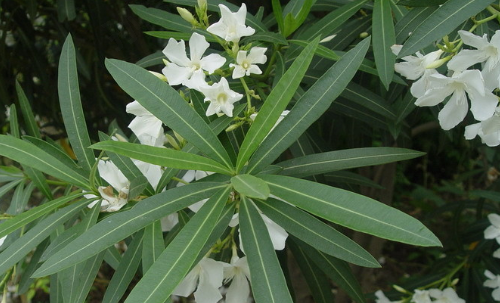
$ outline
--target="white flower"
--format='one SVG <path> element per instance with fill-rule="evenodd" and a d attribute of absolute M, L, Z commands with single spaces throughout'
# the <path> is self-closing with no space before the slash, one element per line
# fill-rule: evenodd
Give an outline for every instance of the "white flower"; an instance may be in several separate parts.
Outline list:
<path fill-rule="evenodd" d="M 220 37 L 229 42 L 233 42 L 235 43 L 239 42 L 240 38 L 244 36 L 249 36 L 255 33 L 254 29 L 245 25 L 246 16 L 247 12 L 246 5 L 243 3 L 239 10 L 234 13 L 229 10 L 225 5 L 219 3 L 219 7 L 221 12 L 221 18 L 218 22 L 213 24 L 207 28 L 207 31 Z"/>
<path fill-rule="evenodd" d="M 233 257 L 230 264 L 224 264 L 224 282 L 226 283 L 232 281 L 226 293 L 225 303 L 235 303 L 246 302 L 250 294 L 249 279 L 250 281 L 250 272 L 246 256 L 241 258 L 234 256 Z"/>
<path fill-rule="evenodd" d="M 101 211 L 110 212 L 118 211 L 120 209 L 127 203 L 130 183 L 128 180 L 113 162 L 107 161 L 99 160 L 98 165 L 98 170 L 100 175 L 110 186 L 105 187 L 101 185 L 98 189 L 102 199 L 101 206 Z M 98 199 L 87 206 L 91 208 L 100 201 Z M 85 194 L 85 198 L 96 198 L 96 196 L 92 194 Z M 114 193 L 113 189 L 117 191 L 118 195 Z"/>
<path fill-rule="evenodd" d="M 285 244 L 288 234 L 282 227 L 273 221 L 265 215 L 261 213 L 261 216 L 266 226 L 274 248 L 276 250 L 284 250 Z M 230 227 L 234 227 L 239 224 L 239 214 L 234 214 L 232 219 L 229 224 Z M 241 233 L 240 235 L 240 250 L 244 252 L 244 248 L 241 239 Z"/>
<path fill-rule="evenodd" d="M 435 299 L 432 303 L 465 303 L 465 300 L 462 299 L 458 297 L 458 296 L 453 288 L 447 288 L 443 290 L 442 291 L 438 289 L 430 289 L 429 292 L 431 297 Z"/>
<path fill-rule="evenodd" d="M 458 32 L 461 37 L 464 44 L 474 47 L 477 50 L 462 50 L 449 61 L 448 68 L 455 71 L 462 71 L 477 63 L 485 62 L 482 73 L 486 83 L 486 87 L 491 90 L 499 86 L 500 67 L 499 63 L 500 59 L 500 31 L 497 30 L 489 43 L 485 33 L 482 38 L 478 36 L 466 31 L 461 30 Z"/>
<path fill-rule="evenodd" d="M 132 160 L 135 165 L 141 172 L 146 178 L 152 187 L 156 190 L 160 180 L 163 173 L 161 166 L 145 162 L 138 160 Z"/>
<path fill-rule="evenodd" d="M 497 214 L 489 214 L 488 217 L 489 222 L 490 220 L 491 225 L 487 228 L 485 229 L 484 234 L 485 239 L 496 239 L 499 244 L 500 244 L 500 216 Z"/>
<path fill-rule="evenodd" d="M 267 48 L 259 47 L 253 47 L 247 55 L 247 51 L 238 51 L 236 60 L 237 64 L 232 63 L 228 66 L 234 67 L 232 78 L 235 79 L 250 75 L 251 74 L 263 74 L 259 67 L 254 64 L 262 64 L 266 62 L 267 58 L 265 54 Z"/>
<path fill-rule="evenodd" d="M 157 146 L 163 146 L 165 139 L 163 125 L 161 120 L 160 120 L 146 109 L 137 101 L 134 101 L 126 105 L 126 112 L 133 114 L 136 116 L 131 122 L 128 126 L 134 133 L 142 144 L 146 145 Z"/>
<path fill-rule="evenodd" d="M 447 77 L 440 74 L 431 74 L 432 82 L 431 88 L 426 91 L 424 95 L 418 98 L 415 103 L 418 106 L 433 106 L 443 102 L 447 96 L 452 96 L 440 112 L 438 117 L 441 126 L 444 130 L 448 130 L 454 127 L 464 119 L 468 111 L 467 94 L 471 102 L 471 110 L 476 120 L 482 121 L 492 116 L 495 111 L 498 101 L 497 97 L 490 92 L 485 90 L 483 78 L 478 70 L 467 70 L 462 72 L 453 74 L 453 77 Z"/>
<path fill-rule="evenodd" d="M 194 293 L 195 299 L 197 303 L 217 303 L 222 297 L 218 289 L 218 288 L 222 286 L 223 278 L 223 263 L 207 258 L 203 258 L 188 274 L 180 284 L 176 288 L 173 292 L 173 295 L 187 297 L 196 289 Z"/>
<path fill-rule="evenodd" d="M 493 257 L 496 258 L 500 258 L 500 248 L 494 251 L 496 252 L 493 253 Z"/>
<path fill-rule="evenodd" d="M 378 303 L 398 303 L 402 301 L 390 301 L 381 290 L 379 290 L 375 292 L 376 299 L 375 302 Z"/>
<path fill-rule="evenodd" d="M 500 107 L 497 107 L 493 116 L 479 123 L 473 124 L 465 127 L 465 138 L 468 140 L 474 139 L 475 137 L 479 135 L 483 143 L 487 144 L 488 146 L 492 147 L 500 145 Z"/>
<path fill-rule="evenodd" d="M 428 290 L 419 290 L 417 289 L 412 297 L 412 298 L 411 302 L 416 303 L 431 303 L 430 295 Z"/>
<path fill-rule="evenodd" d="M 284 110 L 280 115 L 280 116 L 273 127 L 270 132 L 287 116 L 290 111 L 288 110 Z M 258 113 L 253 113 L 255 114 L 251 114 L 250 117 L 254 122 L 256 117 Z M 276 197 L 272 196 L 274 197 L 272 198 L 278 198 Z"/>
<path fill-rule="evenodd" d="M 402 58 L 405 62 L 395 63 L 395 71 L 410 80 L 416 80 L 423 76 L 425 72 L 431 64 L 438 60 L 443 52 L 442 50 L 437 50 L 426 55 L 422 55 L 419 51 L 415 55 L 417 56 L 406 56 Z M 395 54 L 399 53 L 400 47 L 398 46 L 392 46 L 392 50 Z"/>
<path fill-rule="evenodd" d="M 10 106 L 5 105 L 5 109 L 6 109 L 5 111 L 6 121 L 9 121 L 10 119 Z"/>
<path fill-rule="evenodd" d="M 167 78 L 169 85 L 176 85 L 182 84 L 190 88 L 196 89 L 200 86 L 206 84 L 204 70 L 211 74 L 217 69 L 223 66 L 226 60 L 225 58 L 217 54 L 213 54 L 203 57 L 204 52 L 208 49 L 209 45 L 204 36 L 196 33 L 193 33 L 189 41 L 190 53 L 190 59 L 186 56 L 185 43 L 182 39 L 178 42 L 170 37 L 168 43 L 163 52 L 170 62 L 166 66 L 162 71 Z"/>
<path fill-rule="evenodd" d="M 188 183 L 190 183 L 194 181 L 197 181 L 210 175 L 214 174 L 214 172 L 205 171 L 197 170 L 188 170 L 182 178 L 182 180 Z M 197 202 L 189 206 L 189 209 L 195 213 L 199 211 L 199 210 L 205 203 L 209 199 L 204 199 L 202 200 Z M 186 185 L 184 184 L 186 183 L 179 182 L 176 186 L 177 187 Z"/>
<path fill-rule="evenodd" d="M 492 293 L 492 297 L 497 301 L 500 301 L 500 275 L 496 275 L 489 271 L 490 270 L 485 270 L 484 274 L 489 279 L 483 283 L 483 286 L 491 288 L 495 288 Z"/>
<path fill-rule="evenodd" d="M 205 96 L 205 102 L 210 100 L 210 104 L 207 109 L 206 115 L 209 116 L 218 113 L 222 112 L 231 118 L 233 116 L 232 112 L 234 108 L 233 104 L 241 99 L 243 95 L 235 92 L 230 89 L 227 81 L 225 78 L 221 78 L 220 82 L 215 83 L 211 86 L 203 86 L 199 89 Z"/>
<path fill-rule="evenodd" d="M 163 232 L 167 232 L 171 230 L 174 226 L 176 226 L 179 221 L 178 218 L 178 214 L 179 213 L 175 212 L 161 219 L 161 227 Z"/>

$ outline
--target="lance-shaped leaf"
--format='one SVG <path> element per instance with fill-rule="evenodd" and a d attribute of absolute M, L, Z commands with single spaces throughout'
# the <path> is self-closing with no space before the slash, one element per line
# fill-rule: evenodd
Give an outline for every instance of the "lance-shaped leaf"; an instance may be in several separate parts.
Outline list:
<path fill-rule="evenodd" d="M 284 151 L 294 142 L 295 142 L 306 129 L 328 109 L 335 98 L 339 96 L 356 72 L 364 57 L 369 46 L 369 39 L 366 39 L 361 42 L 353 49 L 347 53 L 320 78 L 299 100 L 289 113 L 276 127 L 262 143 L 258 148 L 253 156 L 250 160 L 247 172 L 258 171 L 270 164 Z"/>
<path fill-rule="evenodd" d="M 44 219 L 31 229 L 25 234 L 7 247 L 0 255 L 0 275 L 7 271 L 11 267 L 13 266 L 24 257 L 47 237 L 58 227 L 76 214 L 88 203 L 88 200 L 82 200 L 60 210 Z"/>
<path fill-rule="evenodd" d="M 289 241 L 288 246 L 292 252 L 297 263 L 303 275 L 313 297 L 316 303 L 330 303 L 335 301 L 332 294 L 330 282 L 326 276 L 323 272 L 306 254 L 301 248 L 292 241 Z"/>
<path fill-rule="evenodd" d="M 348 191 L 309 181 L 284 176 L 272 175 L 259 175 L 259 177 L 267 182 L 270 187 L 272 194 L 313 214 L 337 224 L 362 232 L 399 242 L 422 246 L 440 246 L 441 244 L 438 238 L 420 222 L 412 217 L 398 210 L 370 198 Z"/>
<path fill-rule="evenodd" d="M 359 148 L 342 150 L 308 155 L 284 161 L 276 164 L 284 169 L 279 174 L 290 176 L 303 177 L 335 171 L 394 162 L 411 159 L 424 155 L 425 153 L 409 149 L 388 147 L 370 147 L 366 148 Z"/>
<path fill-rule="evenodd" d="M 164 302 L 189 271 L 197 258 L 199 253 L 202 249 L 210 236 L 225 205 L 232 187 L 226 186 L 226 188 L 220 190 L 208 200 L 179 233 L 160 256 L 153 266 L 144 276 L 139 282 L 128 297 L 125 302 L 142 302 L 147 303 Z"/>
<path fill-rule="evenodd" d="M 29 136 L 23 136 L 24 140 L 28 141 L 38 147 L 62 162 L 67 166 L 71 167 L 76 170 L 82 169 L 63 149 L 60 145 L 53 141 L 47 141 L 40 138 L 33 137 Z"/>
<path fill-rule="evenodd" d="M 304 243 L 295 237 L 291 236 L 292 241 L 291 246 L 294 246 L 302 251 L 304 255 L 314 262 L 317 266 L 319 268 L 342 289 L 356 302 L 362 303 L 367 301 L 364 298 L 363 292 L 359 283 L 346 262 L 339 260 L 316 249 Z"/>
<path fill-rule="evenodd" d="M 369 267 L 380 267 L 379 263 L 366 251 L 356 243 L 330 226 L 303 211 L 277 199 L 270 198 L 266 201 L 256 201 L 257 206 L 271 219 L 287 231 L 315 248 L 345 261 L 362 266 Z"/>
<path fill-rule="evenodd" d="M 0 224 L 0 238 L 7 235 L 21 227 L 26 225 L 31 222 L 49 213 L 63 205 L 81 196 L 81 193 L 75 193 L 70 195 L 59 198 L 43 204 L 20 214 L 10 219 L 5 221 Z"/>
<path fill-rule="evenodd" d="M 165 247 L 162 230 L 161 222 L 162 221 L 158 220 L 147 226 L 144 230 L 144 239 L 142 247 L 142 264 L 143 272 L 147 272 L 147 271 L 159 257 L 163 251 Z"/>
<path fill-rule="evenodd" d="M 268 199 L 270 191 L 267 183 L 257 177 L 251 175 L 245 174 L 241 174 L 243 175 L 238 175 L 231 178 L 231 183 L 236 191 L 240 192 L 239 193 L 251 198 Z"/>
<path fill-rule="evenodd" d="M 409 11 L 402 19 L 397 22 L 395 26 L 396 42 L 398 44 L 402 44 L 410 35 L 428 16 L 432 14 L 433 11 L 437 9 L 437 5 L 436 7 L 414 8 Z"/>
<path fill-rule="evenodd" d="M 451 32 L 462 23 L 469 18 L 480 12 L 495 0 L 449 0 L 432 13 L 418 28 L 416 28 L 401 50 L 398 55 L 399 58 L 410 55 L 423 48 L 435 41 L 440 39 L 445 35 Z"/>
<path fill-rule="evenodd" d="M 20 84 L 16 81 L 15 86 L 16 84 L 16 90 L 20 106 L 21 111 L 24 119 L 25 125 L 25 129 L 27 134 L 35 137 L 40 138 L 40 132 L 34 117 L 29 101 Z"/>
<path fill-rule="evenodd" d="M 196 183 L 168 190 L 149 198 L 143 200 L 128 211 L 119 213 L 111 216 L 101 221 L 81 236 L 56 253 L 50 258 L 35 272 L 34 276 L 39 277 L 51 274 L 87 259 L 110 246 L 159 219 L 174 212 L 178 211 L 192 204 L 205 198 L 217 190 L 228 185 L 217 183 L 202 182 L 204 183 Z"/>
<path fill-rule="evenodd" d="M 89 188 L 87 177 L 81 174 L 82 172 L 66 165 L 54 157 L 32 144 L 10 136 L 0 135 L 0 155 L 4 156 L 22 164 L 34 168 L 74 185 L 87 189 Z"/>
<path fill-rule="evenodd" d="M 149 22 L 160 26 L 164 28 L 181 32 L 186 32 L 188 33 L 192 31 L 192 26 L 178 15 L 174 14 L 155 8 L 149 8 L 142 5 L 129 5 L 132 11 L 142 19 Z"/>
<path fill-rule="evenodd" d="M 128 246 L 127 244 L 127 249 L 107 288 L 103 299 L 103 303 L 118 303 L 122 296 L 124 295 L 138 268 L 141 260 L 141 246 L 143 239 L 143 232 L 138 232 Z"/>
<path fill-rule="evenodd" d="M 91 168 L 95 162 L 95 157 L 91 149 L 87 148 L 91 145 L 84 116 L 80 97 L 75 48 L 70 34 L 69 33 L 62 48 L 61 55 L 59 62 L 58 77 L 58 89 L 61 111 L 67 134 L 73 150 L 78 160 L 79 165 L 85 170 L 90 172 Z"/>
<path fill-rule="evenodd" d="M 231 174 L 231 170 L 211 159 L 194 154 L 167 148 L 163 148 L 146 145 L 115 141 L 104 141 L 92 145 L 92 148 L 113 152 L 125 156 L 153 164 L 166 167 L 183 169 L 188 170 L 199 170 L 216 172 L 224 174 Z"/>
<path fill-rule="evenodd" d="M 281 78 L 269 95 L 264 104 L 259 111 L 242 144 L 238 156 L 235 170 L 240 171 L 252 154 L 259 146 L 272 128 L 295 93 L 311 61 L 319 41 L 317 38 L 305 48 L 291 66 Z"/>
<path fill-rule="evenodd" d="M 117 60 L 107 59 L 105 63 L 108 70 L 119 85 L 150 112 L 155 114 L 160 120 L 196 147 L 203 153 L 231 169 L 232 166 L 229 156 L 214 133 L 192 107 L 181 97 L 177 91 L 144 69 L 136 65 Z"/>
<path fill-rule="evenodd" d="M 373 28 L 373 37 L 372 42 L 374 55 L 378 73 L 381 81 L 387 90 L 388 90 L 394 74 L 394 65 L 396 56 L 391 52 L 391 46 L 395 44 L 395 33 L 391 5 L 390 1 L 384 0 L 375 0 L 374 4 L 372 28 Z"/>
<path fill-rule="evenodd" d="M 284 276 L 275 252 L 266 226 L 257 208 L 251 200 L 247 198 L 243 198 L 240 208 L 239 219 L 241 237 L 244 246 L 248 261 L 250 272 L 253 295 L 257 303 L 280 303 L 293 302 L 290 295 Z"/>
<path fill-rule="evenodd" d="M 367 109 L 395 121 L 396 116 L 392 108 L 390 103 L 386 101 L 386 99 L 376 94 L 360 85 L 353 83 L 349 83 L 345 90 L 342 92 L 341 96 L 362 106 Z"/>

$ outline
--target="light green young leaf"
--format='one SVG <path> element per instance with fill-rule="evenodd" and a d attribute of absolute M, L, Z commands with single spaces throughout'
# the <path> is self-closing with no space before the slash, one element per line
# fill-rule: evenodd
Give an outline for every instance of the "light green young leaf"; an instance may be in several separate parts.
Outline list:
<path fill-rule="evenodd" d="M 80 201 L 62 209 L 44 219 L 31 229 L 25 234 L 7 247 L 0 255 L 0 275 L 4 273 L 18 262 L 62 224 L 78 213 L 88 202 L 88 200 L 80 200 Z"/>
<path fill-rule="evenodd" d="M 369 45 L 369 39 L 366 39 L 361 42 L 353 49 L 346 54 L 336 63 L 300 98 L 292 109 L 288 114 L 259 146 L 250 160 L 247 172 L 258 171 L 270 164 L 284 151 L 294 142 L 298 139 L 303 132 L 329 108 L 331 103 L 337 98 L 347 85 L 356 72 L 365 55 Z"/>
<path fill-rule="evenodd" d="M 271 193 L 284 200 L 317 216 L 351 229 L 395 241 L 422 246 L 440 246 L 441 244 L 438 238 L 420 222 L 412 217 L 396 209 L 367 197 L 351 192 L 305 180 L 276 175 L 260 175 L 259 177 L 266 181 L 271 189 Z"/>
<path fill-rule="evenodd" d="M 281 4 L 279 0 L 272 0 L 272 10 L 275 18 L 278 25 L 279 32 L 286 38 L 287 37 L 285 34 L 285 26 L 282 9 Z"/>
<path fill-rule="evenodd" d="M 236 171 L 240 171 L 253 153 L 257 149 L 274 125 L 293 96 L 303 77 L 311 61 L 319 41 L 317 38 L 305 48 L 291 66 L 281 78 L 270 94 L 261 108 L 254 122 L 250 128 L 240 148 L 236 165 Z"/>
<path fill-rule="evenodd" d="M 359 283 L 349 267 L 349 264 L 336 258 L 319 251 L 296 238 L 291 236 L 292 242 L 296 242 L 291 244 L 301 250 L 308 259 L 313 261 L 328 277 L 342 289 L 356 302 L 362 303 L 366 302 L 363 292 Z"/>
<path fill-rule="evenodd" d="M 232 168 L 232 164 L 228 154 L 214 133 L 211 129 L 188 103 L 181 97 L 177 91 L 147 71 L 140 67 L 123 61 L 107 59 L 105 63 L 108 70 L 120 86 L 130 95 L 137 100 L 150 112 L 155 114 L 164 123 L 171 128 L 196 147 L 203 153 L 224 165 L 228 168 Z"/>
<path fill-rule="evenodd" d="M 65 124 L 67 134 L 73 150 L 78 160 L 78 164 L 89 173 L 95 161 L 95 156 L 92 150 L 88 148 L 91 144 L 89 136 L 87 132 L 87 128 L 80 98 L 79 83 L 76 62 L 76 57 L 75 48 L 70 34 L 69 33 L 62 48 L 61 55 L 59 62 L 58 77 L 58 91 L 62 116 Z"/>
<path fill-rule="evenodd" d="M 335 257 L 360 266 L 371 267 L 380 267 L 379 263 L 365 250 L 355 242 L 333 228 L 314 217 L 299 209 L 279 200 L 270 198 L 266 201 L 256 201 L 257 206 L 271 219 L 286 230 L 288 233 L 292 234 L 315 248 Z"/>
<path fill-rule="evenodd" d="M 245 174 L 237 175 L 231 178 L 231 183 L 235 190 L 241 194 L 250 198 L 267 199 L 269 196 L 270 191 L 267 183 L 257 177 L 251 175 Z"/>
<path fill-rule="evenodd" d="M 172 213 L 180 210 L 196 202 L 206 198 L 218 190 L 227 186 L 227 184 L 200 182 L 168 190 L 143 200 L 137 204 L 130 210 L 113 215 L 98 223 L 81 236 L 53 255 L 34 273 L 34 277 L 39 277 L 51 274 L 78 263 L 90 257 L 112 245 L 159 219 Z"/>
<path fill-rule="evenodd" d="M 0 155 L 4 156 L 22 164 L 44 172 L 55 177 L 74 185 L 86 189 L 90 188 L 87 178 L 82 174 L 81 170 L 77 170 L 67 166 L 58 159 L 49 154 L 32 144 L 10 136 L 0 135 Z"/>
<path fill-rule="evenodd" d="M 415 29 L 415 30 L 406 42 L 398 55 L 399 58 L 410 55 L 423 48 L 435 41 L 440 39 L 445 35 L 451 32 L 462 23 L 469 18 L 480 12 L 495 0 L 449 0 L 441 6 L 425 19 L 419 27 Z"/>
<path fill-rule="evenodd" d="M 19 119 L 18 121 L 17 109 L 15 104 L 11 104 L 9 108 L 9 113 L 10 117 L 9 119 L 10 133 L 13 137 L 18 138 L 20 138 Z"/>
<path fill-rule="evenodd" d="M 359 148 L 334 151 L 309 155 L 288 160 L 276 164 L 284 168 L 279 174 L 289 176 L 302 177 L 325 173 L 329 172 L 367 166 L 376 165 L 411 159 L 422 156 L 426 153 L 408 149 L 388 147 L 370 147 L 366 148 Z"/>
<path fill-rule="evenodd" d="M 136 302 L 153 303 L 160 302 L 164 302 L 193 266 L 196 259 L 213 231 L 225 205 L 232 187 L 227 186 L 221 189 L 208 200 L 179 233 L 159 257 L 152 268 L 148 271 L 126 299 L 125 303 Z"/>
<path fill-rule="evenodd" d="M 183 169 L 188 170 L 199 170 L 216 172 L 224 174 L 232 174 L 232 171 L 212 159 L 190 153 L 167 148 L 163 148 L 139 144 L 115 141 L 104 141 L 92 145 L 92 148 L 112 152 L 149 163 L 166 167 Z"/>
<path fill-rule="evenodd" d="M 1 238 L 20 228 L 49 213 L 63 205 L 81 196 L 81 193 L 73 193 L 73 194 L 56 199 L 31 209 L 3 222 L 0 225 L 0 238 Z"/>
<path fill-rule="evenodd" d="M 127 248 L 120 263 L 106 289 L 102 303 L 118 303 L 119 301 L 125 293 L 137 270 L 141 261 L 141 245 L 144 237 L 142 232 L 139 232 L 134 235 L 133 239 L 127 247 Z"/>
<path fill-rule="evenodd" d="M 388 90 L 394 74 L 394 65 L 396 56 L 391 52 L 391 46 L 395 44 L 395 35 L 391 4 L 389 0 L 375 0 L 374 4 L 372 28 L 373 33 L 372 46 L 378 73 L 381 81 L 387 90 Z"/>
<path fill-rule="evenodd" d="M 293 303 L 280 265 L 275 252 L 266 226 L 257 208 L 251 199 L 243 197 L 240 207 L 239 219 L 240 231 L 243 244 L 247 258 L 250 271 L 250 277 L 253 295 L 256 303 Z"/>

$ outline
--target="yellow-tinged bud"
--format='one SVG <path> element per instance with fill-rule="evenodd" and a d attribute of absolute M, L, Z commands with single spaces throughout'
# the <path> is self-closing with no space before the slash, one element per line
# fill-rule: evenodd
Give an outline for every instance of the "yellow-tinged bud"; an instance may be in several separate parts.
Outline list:
<path fill-rule="evenodd" d="M 393 285 L 393 288 L 399 292 L 403 293 L 408 294 L 409 292 L 403 288 L 397 285 Z"/>
<path fill-rule="evenodd" d="M 455 279 L 451 282 L 451 286 L 454 286 L 458 284 L 459 280 L 457 277 L 456 279 Z"/>
<path fill-rule="evenodd" d="M 118 141 L 123 142 L 128 142 L 128 140 L 119 134 L 117 133 L 113 135 L 117 138 Z"/>
<path fill-rule="evenodd" d="M 228 132 L 234 131 L 235 130 L 241 126 L 241 123 L 238 123 L 230 125 L 228 128 L 227 127 L 225 131 Z"/>
<path fill-rule="evenodd" d="M 182 18 L 188 22 L 193 25 L 195 25 L 197 22 L 193 15 L 186 9 L 181 7 L 177 7 L 177 10 L 179 14 Z"/>
<path fill-rule="evenodd" d="M 452 58 L 452 56 L 448 56 L 441 59 L 435 61 L 425 67 L 427 69 L 435 69 L 441 66 Z"/>
<path fill-rule="evenodd" d="M 161 80 L 166 82 L 167 80 L 166 76 L 160 73 L 152 71 L 149 71 L 150 73 L 154 75 Z"/>
<path fill-rule="evenodd" d="M 207 7 L 207 0 L 197 0 L 198 6 L 199 7 L 203 10 L 205 10 Z"/>
<path fill-rule="evenodd" d="M 366 32 L 363 32 L 359 34 L 360 39 L 361 38 L 365 38 L 369 36 L 370 35 Z"/>
<path fill-rule="evenodd" d="M 167 141 L 174 149 L 179 150 L 181 149 L 179 145 L 178 146 L 177 142 L 171 135 L 167 134 L 165 135 L 167 140 Z"/>
<path fill-rule="evenodd" d="M 176 132 L 174 130 L 173 134 L 174 132 L 174 135 L 178 142 L 182 143 L 181 144 L 185 141 L 183 137 Z"/>

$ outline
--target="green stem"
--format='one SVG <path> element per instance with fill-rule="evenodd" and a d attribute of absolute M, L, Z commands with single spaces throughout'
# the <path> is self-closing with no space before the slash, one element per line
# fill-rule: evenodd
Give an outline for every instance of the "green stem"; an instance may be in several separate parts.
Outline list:
<path fill-rule="evenodd" d="M 247 99 L 247 111 L 251 109 L 252 106 L 251 101 L 251 94 L 249 89 L 243 77 L 239 79 L 240 80 L 244 88 Z"/>

